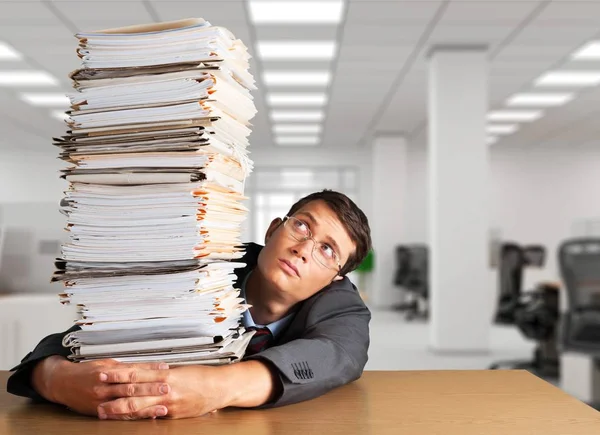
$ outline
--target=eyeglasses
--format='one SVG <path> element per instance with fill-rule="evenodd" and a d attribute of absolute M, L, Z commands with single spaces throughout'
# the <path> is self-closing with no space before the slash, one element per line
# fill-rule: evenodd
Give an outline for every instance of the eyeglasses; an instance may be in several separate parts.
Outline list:
<path fill-rule="evenodd" d="M 283 225 L 287 232 L 298 242 L 303 242 L 307 240 L 311 240 L 314 242 L 312 252 L 313 258 L 324 267 L 335 271 L 339 273 L 342 268 L 338 256 L 332 247 L 328 244 L 324 242 L 320 242 L 316 241 L 306 223 L 294 217 L 285 216 L 283 220 Z"/>

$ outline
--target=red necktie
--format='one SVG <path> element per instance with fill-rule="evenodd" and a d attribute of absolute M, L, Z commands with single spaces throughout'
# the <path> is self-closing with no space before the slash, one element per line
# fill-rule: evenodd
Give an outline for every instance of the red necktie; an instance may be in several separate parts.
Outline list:
<path fill-rule="evenodd" d="M 245 355 L 252 355 L 260 352 L 264 350 L 271 345 L 273 340 L 273 336 L 270 330 L 266 327 L 250 327 L 247 329 L 256 331 L 251 339 L 246 351 Z"/>

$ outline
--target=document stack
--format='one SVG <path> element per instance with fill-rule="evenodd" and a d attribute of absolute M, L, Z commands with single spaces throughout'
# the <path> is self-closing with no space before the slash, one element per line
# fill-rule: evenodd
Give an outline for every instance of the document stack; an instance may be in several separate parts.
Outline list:
<path fill-rule="evenodd" d="M 247 308 L 235 287 L 234 268 L 245 266 L 238 260 L 244 255 L 239 233 L 248 210 L 243 206 L 244 181 L 253 167 L 247 151 L 250 122 L 256 111 L 250 91 L 256 87 L 250 73 L 247 48 L 226 29 L 214 26 L 199 18 L 77 34 L 82 68 L 70 74 L 76 92 L 69 95 L 72 104 L 67 117 L 68 132 L 54 143 L 62 149 L 61 158 L 69 163 L 62 176 L 70 183 L 60 208 L 67 217 L 68 242 L 63 247 L 53 280 L 63 282 L 62 302 L 79 306 L 81 330 L 68 334 L 62 343 L 72 350 L 71 360 L 83 362 L 111 357 L 122 362 L 166 362 L 173 365 L 230 363 L 242 357 L 252 334 L 241 327 L 241 315 Z"/>

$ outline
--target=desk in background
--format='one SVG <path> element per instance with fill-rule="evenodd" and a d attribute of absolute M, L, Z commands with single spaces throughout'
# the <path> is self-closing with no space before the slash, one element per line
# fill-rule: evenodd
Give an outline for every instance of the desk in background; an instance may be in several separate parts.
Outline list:
<path fill-rule="evenodd" d="M 314 400 L 271 410 L 224 410 L 201 418 L 182 420 L 149 420 L 133 422 L 102 421 L 89 417 L 80 416 L 54 405 L 29 405 L 28 401 L 8 394 L 5 389 L 8 372 L 0 372 L 0 435 L 35 434 L 87 435 L 108 433 L 112 435 L 127 434 L 223 434 L 240 433 L 246 435 L 293 434 L 338 434 L 475 435 L 570 435 L 600 435 L 600 413 L 551 385 L 525 371 L 383 371 L 378 372 L 365 372 L 361 379 Z"/>

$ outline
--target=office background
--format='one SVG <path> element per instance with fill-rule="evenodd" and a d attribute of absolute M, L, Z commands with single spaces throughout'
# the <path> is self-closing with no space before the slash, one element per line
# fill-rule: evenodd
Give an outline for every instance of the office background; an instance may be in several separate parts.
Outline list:
<path fill-rule="evenodd" d="M 367 369 L 486 368 L 496 360 L 530 358 L 536 343 L 526 338 L 515 325 L 497 325 L 492 322 L 498 299 L 498 268 L 490 266 L 488 244 L 507 241 L 544 246 L 547 253 L 543 266 L 525 268 L 523 287 L 530 290 L 540 282 L 561 282 L 556 252 L 561 242 L 572 237 L 600 236 L 598 111 L 600 74 L 600 23 L 600 1 L 465 1 L 393 0 L 273 2 L 264 9 L 255 1 L 53 1 L 0 1 L 0 249 L 0 308 L 3 369 L 13 363 L 15 356 L 61 325 L 70 314 L 57 304 L 57 287 L 48 282 L 64 236 L 64 218 L 57 210 L 66 183 L 57 178 L 62 164 L 50 139 L 65 132 L 61 114 L 67 107 L 63 94 L 70 91 L 68 73 L 78 67 L 74 32 L 198 16 L 229 29 L 247 44 L 254 57 L 250 66 L 260 88 L 254 94 L 258 115 L 254 118 L 250 150 L 256 167 L 247 184 L 250 212 L 243 239 L 260 242 L 270 219 L 283 215 L 294 201 L 307 193 L 328 187 L 347 193 L 364 209 L 374 228 L 375 269 L 364 276 L 352 275 L 373 311 L 371 356 Z M 394 280 L 396 269 L 395 246 L 421 243 L 435 250 L 430 231 L 445 216 L 430 206 L 440 200 L 432 186 L 438 161 L 430 152 L 441 145 L 431 137 L 437 127 L 430 115 L 443 101 L 461 111 L 464 98 L 486 99 L 485 120 L 472 119 L 473 130 L 480 125 L 481 162 L 487 162 L 485 174 L 472 182 L 479 187 L 442 200 L 462 205 L 481 200 L 485 215 L 473 225 L 486 231 L 465 236 L 480 247 L 478 266 L 460 271 L 466 286 L 439 284 L 444 296 L 443 324 L 456 324 L 457 337 L 440 337 L 431 332 L 432 319 L 408 319 L 393 307 L 411 298 Z M 482 87 L 455 97 L 433 94 L 433 81 L 444 83 L 433 60 L 439 53 L 479 52 L 471 72 L 481 80 Z M 490 320 L 481 342 L 462 348 L 460 333 L 466 312 Z M 590 401 L 595 380 L 589 357 L 572 357 L 563 376 L 586 369 L 586 384 L 570 392 Z M 458 164 L 465 161 L 465 178 L 473 171 L 473 162 L 461 159 L 461 147 L 454 143 Z M 469 245 L 455 244 L 454 257 L 470 256 Z M 29 73 L 37 74 L 30 83 L 24 80 Z M 560 307 L 567 309 L 563 290 Z M 280 44 L 299 44 L 292 50 Z"/>

